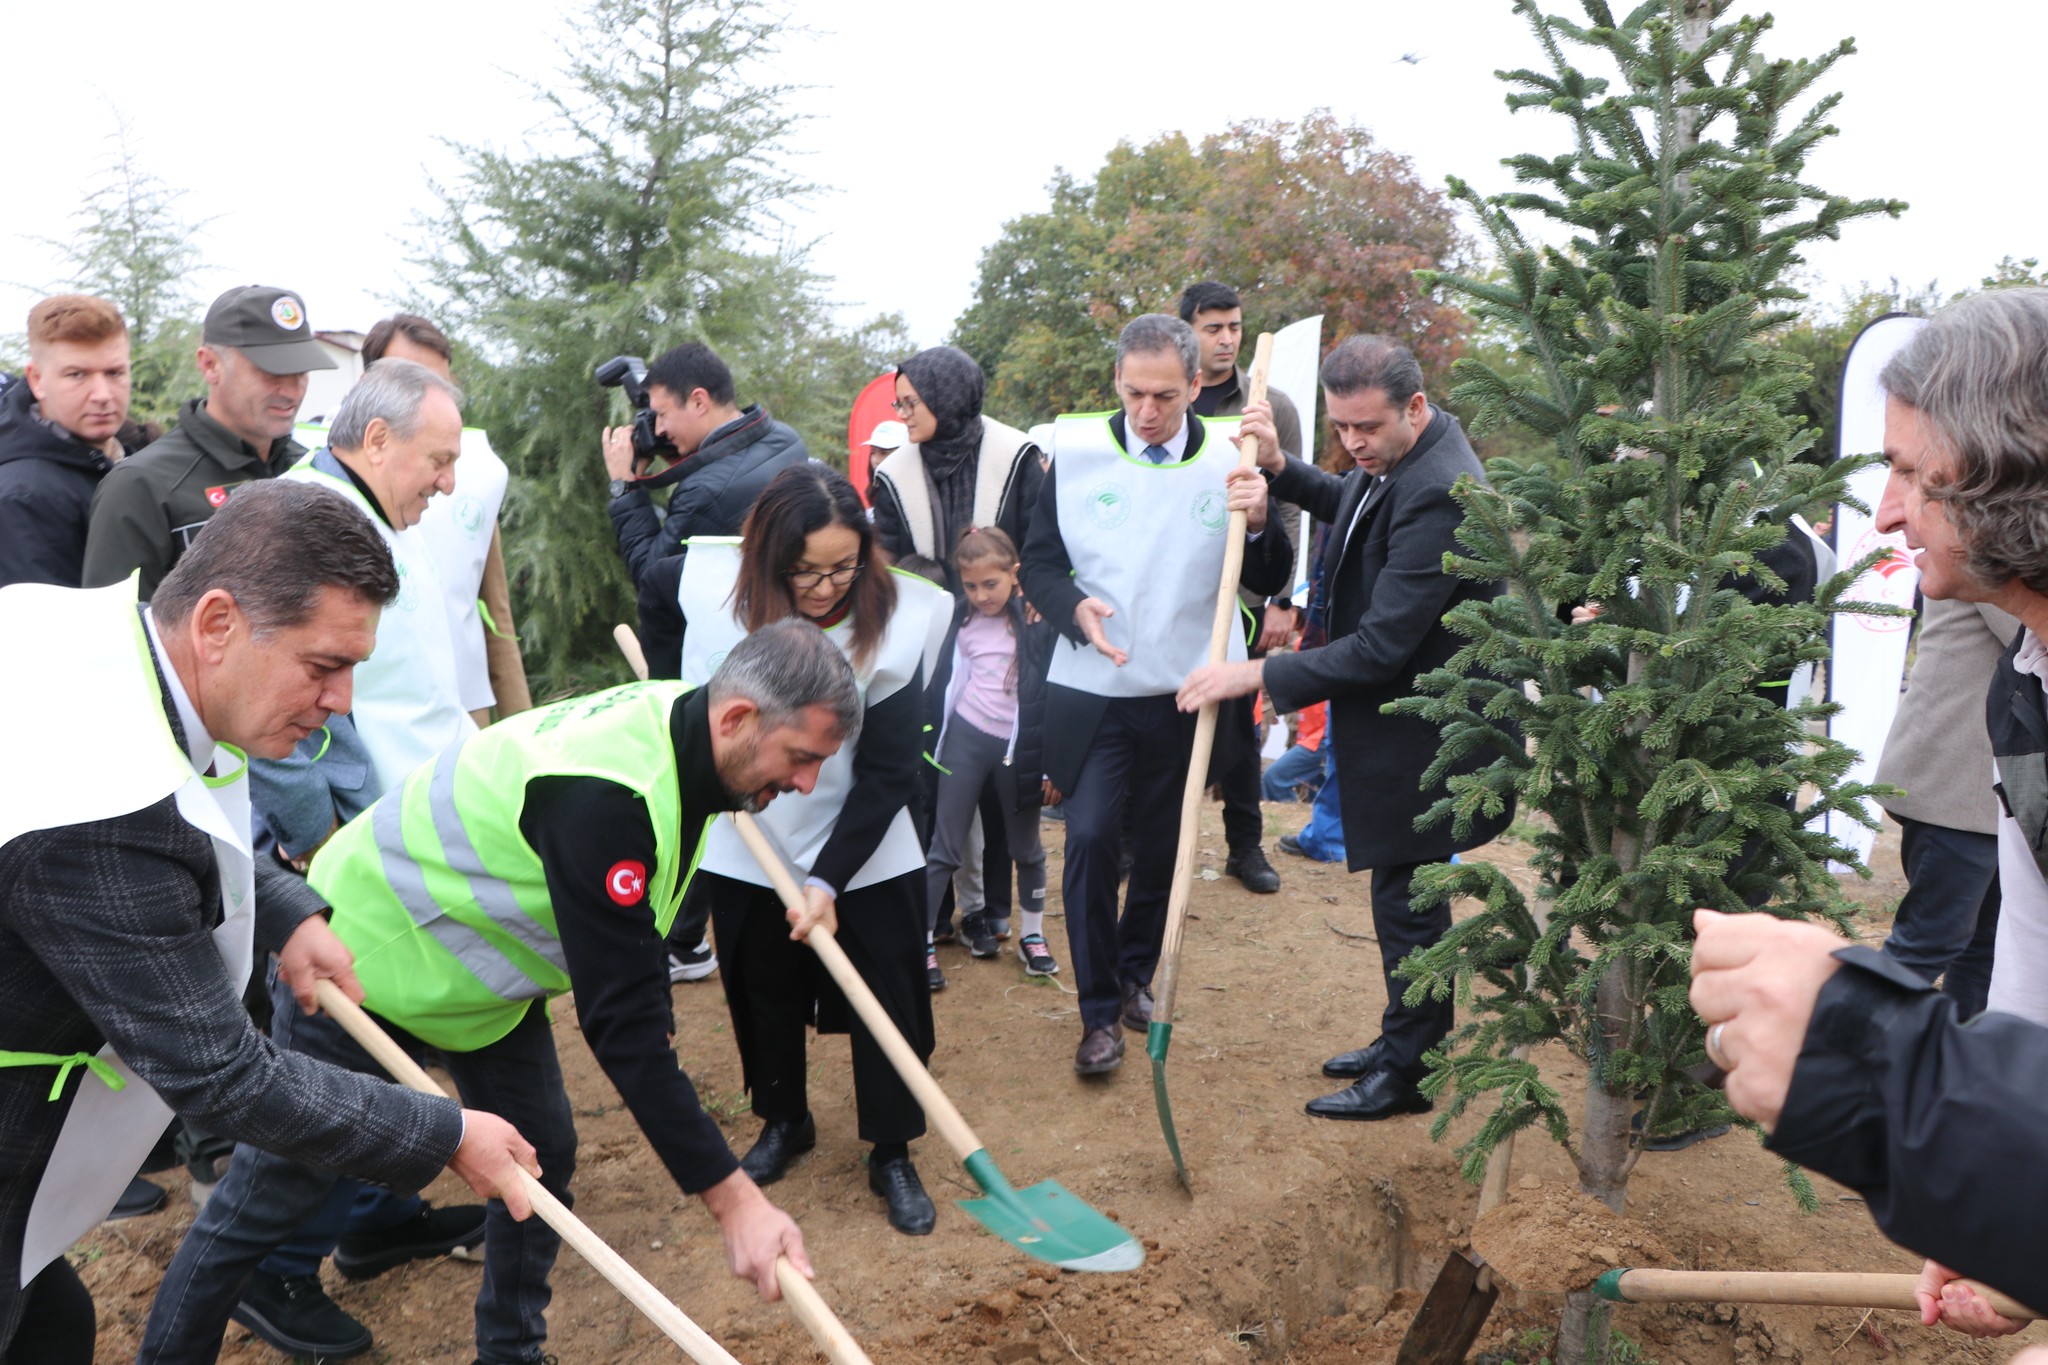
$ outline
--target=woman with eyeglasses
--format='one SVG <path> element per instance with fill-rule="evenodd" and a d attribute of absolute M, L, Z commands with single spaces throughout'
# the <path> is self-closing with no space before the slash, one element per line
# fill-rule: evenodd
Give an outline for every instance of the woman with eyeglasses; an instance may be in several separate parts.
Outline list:
<path fill-rule="evenodd" d="M 728 820 L 716 823 L 704 843 L 692 893 L 709 901 L 723 984 L 754 1112 L 765 1125 L 741 1166 L 759 1186 L 781 1178 L 793 1158 L 816 1145 L 816 1126 L 806 1098 L 806 1026 L 851 1034 L 859 1136 L 870 1143 L 869 1186 L 885 1199 L 890 1224 L 910 1236 L 931 1232 L 936 1214 L 908 1154 L 908 1143 L 926 1131 L 922 1110 L 800 937 L 819 922 L 829 927 L 920 1058 L 929 1058 L 934 1034 L 925 967 L 925 853 L 908 807 L 922 767 L 923 681 L 944 640 L 952 604 L 942 589 L 889 568 L 856 492 L 844 476 L 813 462 L 775 476 L 753 507 L 739 538 L 697 538 L 686 541 L 665 630 L 680 641 L 651 671 L 702 683 L 744 635 L 795 614 L 819 625 L 848 656 L 867 705 L 860 734 L 824 763 L 812 792 L 783 794 L 756 817 L 806 883 L 807 911 L 794 921 Z M 643 628 L 651 620 L 643 593 Z"/>

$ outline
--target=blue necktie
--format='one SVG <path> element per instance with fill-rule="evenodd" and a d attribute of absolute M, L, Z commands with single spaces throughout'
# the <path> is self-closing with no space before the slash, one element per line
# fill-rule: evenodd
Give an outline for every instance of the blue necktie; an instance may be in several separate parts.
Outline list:
<path fill-rule="evenodd" d="M 1169 456 L 1168 450 L 1162 446 L 1155 444 L 1145 446 L 1143 453 L 1147 459 L 1155 465 L 1159 465 L 1168 462 Z"/>

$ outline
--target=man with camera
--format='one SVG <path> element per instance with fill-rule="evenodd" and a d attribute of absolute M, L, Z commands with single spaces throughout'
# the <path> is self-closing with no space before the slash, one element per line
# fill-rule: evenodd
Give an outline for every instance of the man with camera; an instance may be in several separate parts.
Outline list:
<path fill-rule="evenodd" d="M 655 562 L 678 553 L 683 541 L 694 536 L 736 534 L 755 498 L 780 471 L 810 459 L 800 436 L 757 404 L 738 408 L 732 374 L 720 357 L 703 343 L 690 341 L 663 354 L 649 367 L 635 357 L 619 357 L 599 367 L 595 376 L 602 385 L 624 387 L 636 410 L 632 424 L 605 430 L 602 455 L 611 481 L 609 511 L 623 558 L 637 587 Z M 648 491 L 672 486 L 665 515 L 655 508 Z M 669 463 L 660 473 L 647 473 L 657 456 Z"/>

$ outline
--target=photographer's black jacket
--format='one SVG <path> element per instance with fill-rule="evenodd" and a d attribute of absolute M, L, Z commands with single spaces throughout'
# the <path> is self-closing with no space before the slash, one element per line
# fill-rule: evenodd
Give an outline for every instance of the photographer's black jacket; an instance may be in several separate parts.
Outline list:
<path fill-rule="evenodd" d="M 755 499 L 778 473 L 810 459 L 801 437 L 792 428 L 773 419 L 764 407 L 752 404 L 738 418 L 715 430 L 680 466 L 665 515 L 656 509 L 645 489 L 635 487 L 610 502 L 609 511 L 621 552 L 637 588 L 653 563 L 680 553 L 682 542 L 694 536 L 737 534 Z"/>

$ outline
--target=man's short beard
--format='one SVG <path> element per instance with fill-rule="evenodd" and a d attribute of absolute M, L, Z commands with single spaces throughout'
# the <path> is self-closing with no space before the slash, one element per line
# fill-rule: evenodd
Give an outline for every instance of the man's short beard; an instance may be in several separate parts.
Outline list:
<path fill-rule="evenodd" d="M 718 766 L 718 777 L 730 808 L 757 815 L 772 801 L 774 793 L 767 792 L 757 783 L 751 786 L 735 785 L 736 778 L 745 779 L 755 767 L 760 748 L 758 740 L 749 740 L 743 749 L 728 756 L 729 762 Z"/>

